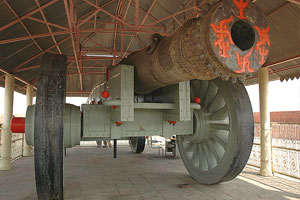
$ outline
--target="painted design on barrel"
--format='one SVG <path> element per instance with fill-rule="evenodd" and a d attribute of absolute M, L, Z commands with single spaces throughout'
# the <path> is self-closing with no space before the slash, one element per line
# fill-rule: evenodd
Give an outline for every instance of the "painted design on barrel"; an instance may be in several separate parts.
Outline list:
<path fill-rule="evenodd" d="M 260 59 L 259 64 L 264 64 L 265 58 L 268 55 L 269 51 L 266 47 L 266 45 L 269 45 L 270 47 L 269 32 L 270 29 L 268 25 L 268 27 L 264 29 L 265 28 L 260 29 L 258 26 L 254 26 L 254 27 L 257 31 L 259 35 L 259 41 L 257 42 L 256 49 L 259 53 L 260 55 Z"/>
<path fill-rule="evenodd" d="M 251 63 L 249 59 L 253 51 L 253 47 L 252 47 L 248 54 L 244 55 L 245 56 L 240 56 L 239 52 L 237 50 L 236 53 L 237 63 L 239 67 L 238 70 L 234 71 L 237 73 L 241 73 L 246 72 L 246 68 L 248 71 L 249 72 L 254 72 L 253 68 L 249 65 L 251 65 Z"/>
<path fill-rule="evenodd" d="M 240 12 L 240 15 L 236 17 L 243 19 L 247 19 L 249 17 L 245 17 L 244 14 L 244 9 L 249 6 L 249 2 L 247 1 L 244 2 L 243 0 L 237 1 L 239 0 L 233 0 L 234 4 L 236 5 Z"/>
<path fill-rule="evenodd" d="M 219 21 L 219 25 L 214 24 L 212 23 L 210 24 L 212 28 L 215 33 L 217 38 L 214 43 L 214 47 L 216 48 L 219 47 L 219 55 L 220 57 L 229 58 L 230 56 L 228 53 L 231 44 L 235 44 L 234 43 L 232 40 L 230 32 L 228 29 L 227 25 L 233 20 L 233 16 L 230 16 L 230 18 L 222 20 Z"/>
<path fill-rule="evenodd" d="M 229 4 L 224 4 L 225 8 L 222 9 L 214 15 L 213 20 L 215 22 L 210 24 L 212 34 L 216 37 L 211 40 L 216 56 L 223 59 L 218 60 L 229 69 L 238 74 L 243 74 L 252 73 L 256 71 L 264 64 L 269 52 L 270 43 L 269 34 L 270 29 L 268 25 L 265 29 L 259 25 L 257 25 L 258 21 L 248 20 L 248 9 L 253 9 L 254 14 L 258 8 L 255 5 L 251 6 L 251 2 L 248 0 L 228 0 Z M 257 30 L 257 36 L 253 44 L 251 49 L 245 50 L 240 49 L 238 45 L 234 47 L 235 41 L 233 42 L 230 31 L 232 24 L 240 20 L 248 22 L 253 27 L 254 31 Z M 226 14 L 227 10 L 230 12 Z M 233 5 L 234 9 L 231 9 Z M 255 20 L 258 17 L 254 17 Z M 261 24 L 266 24 L 264 23 L 258 23 Z"/>

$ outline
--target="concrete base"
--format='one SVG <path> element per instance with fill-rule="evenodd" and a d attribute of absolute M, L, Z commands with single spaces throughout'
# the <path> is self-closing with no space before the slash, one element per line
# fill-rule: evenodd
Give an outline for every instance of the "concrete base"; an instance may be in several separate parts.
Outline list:
<path fill-rule="evenodd" d="M 113 160 L 113 148 L 79 147 L 67 149 L 67 157 L 65 158 L 64 175 L 64 200 L 175 200 L 222 199 L 270 199 L 274 200 L 281 199 L 300 199 L 300 183 L 295 182 L 276 177 L 264 177 L 257 175 L 258 171 L 247 167 L 239 177 L 231 181 L 215 185 L 202 185 L 193 180 L 189 175 L 180 159 L 174 159 L 171 157 L 157 156 L 157 149 L 151 149 L 146 147 L 145 152 L 141 154 L 132 154 L 129 147 L 120 145 L 118 148 L 118 158 Z M 9 171 L 0 171 L 0 200 L 33 200 L 37 199 L 35 188 L 34 167 L 33 157 L 24 157 L 12 163 L 13 169 Z"/>
<path fill-rule="evenodd" d="M 271 170 L 262 169 L 260 171 L 260 175 L 263 176 L 268 177 L 273 176 L 273 173 L 269 171 Z"/>
<path fill-rule="evenodd" d="M 272 164 L 271 160 L 261 160 L 261 164 L 260 173 L 261 176 L 270 177 L 268 176 L 273 176 L 272 167 L 271 162 Z"/>

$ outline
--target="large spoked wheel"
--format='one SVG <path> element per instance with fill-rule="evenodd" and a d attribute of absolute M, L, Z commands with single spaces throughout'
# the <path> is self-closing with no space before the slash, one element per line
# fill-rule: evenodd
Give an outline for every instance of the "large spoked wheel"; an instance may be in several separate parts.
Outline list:
<path fill-rule="evenodd" d="M 233 84 L 231 81 L 223 81 L 220 79 L 216 79 L 209 81 L 205 81 L 195 80 L 191 81 L 191 98 L 200 97 L 201 103 L 201 110 L 193 110 L 193 135 L 182 136 L 178 136 L 178 147 L 183 161 L 187 169 L 193 178 L 201 183 L 208 184 L 214 184 L 225 181 L 228 181 L 236 177 L 242 171 L 246 164 L 250 155 L 253 143 L 254 131 L 254 124 L 252 108 L 247 92 L 243 84 L 239 81 Z"/>
<path fill-rule="evenodd" d="M 140 153 L 144 151 L 146 138 L 143 136 L 139 136 L 141 137 L 131 137 L 130 140 L 129 140 L 132 153 Z"/>

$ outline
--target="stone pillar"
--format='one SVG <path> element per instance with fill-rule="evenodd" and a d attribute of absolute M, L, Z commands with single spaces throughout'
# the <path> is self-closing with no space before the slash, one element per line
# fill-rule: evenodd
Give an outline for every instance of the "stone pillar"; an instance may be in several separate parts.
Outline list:
<path fill-rule="evenodd" d="M 13 109 L 13 105 L 14 85 L 14 76 L 9 74 L 8 73 L 5 77 L 5 87 L 4 108 L 4 118 L 1 137 L 2 137 L 1 155 L 0 166 L 0 170 L 7 170 L 11 169 L 11 139 L 12 137 L 10 129 L 10 122 L 12 117 Z"/>
<path fill-rule="evenodd" d="M 268 100 L 269 93 L 268 90 L 269 77 L 268 70 L 267 68 L 261 68 L 259 71 L 259 87 L 260 109 L 260 124 L 261 132 L 260 130 L 261 148 L 261 162 L 260 175 L 265 176 L 272 176 L 272 165 L 271 144 L 270 123 L 270 116 Z"/>
<path fill-rule="evenodd" d="M 33 94 L 33 86 L 31 85 L 27 85 L 26 92 L 26 107 L 30 106 L 31 104 L 32 106 Z M 28 145 L 27 145 L 25 137 L 25 134 L 24 137 L 24 142 L 23 155 L 24 157 L 29 156 L 31 156 L 31 147 Z"/>

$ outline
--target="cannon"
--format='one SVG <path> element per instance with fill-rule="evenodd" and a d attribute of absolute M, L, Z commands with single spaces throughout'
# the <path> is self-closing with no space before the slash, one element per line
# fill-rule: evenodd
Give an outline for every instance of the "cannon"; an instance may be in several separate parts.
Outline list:
<path fill-rule="evenodd" d="M 170 36 L 166 37 L 156 34 L 151 37 L 151 44 L 145 49 L 132 53 L 117 65 L 109 68 L 106 75 L 94 87 L 89 97 L 89 104 L 85 104 L 80 107 L 64 103 L 65 91 L 65 78 L 66 58 L 61 55 L 45 54 L 41 66 L 41 76 L 38 89 L 36 105 L 28 107 L 26 115 L 25 126 L 27 144 L 35 146 L 35 165 L 37 188 L 39 199 L 63 199 L 63 179 L 62 175 L 63 149 L 77 145 L 82 141 L 89 141 L 113 139 L 128 139 L 133 153 L 142 153 L 145 146 L 145 136 L 159 135 L 166 137 L 177 136 L 177 143 L 183 162 L 191 176 L 202 184 L 214 184 L 233 179 L 242 171 L 248 160 L 252 148 L 254 132 L 253 114 L 249 98 L 242 81 L 260 68 L 266 60 L 270 49 L 269 28 L 264 15 L 256 5 L 246 0 L 223 0 L 213 1 L 201 7 L 202 11 L 197 18 L 191 19 Z"/>

